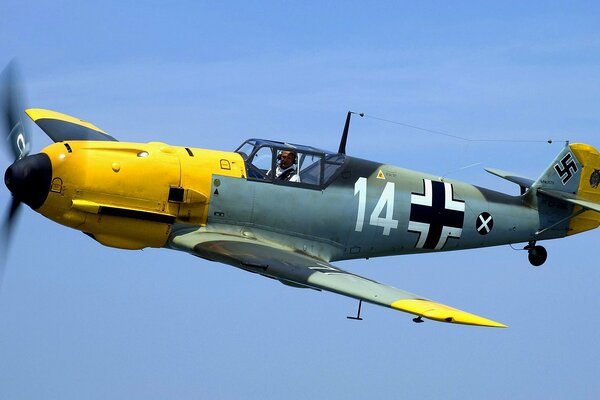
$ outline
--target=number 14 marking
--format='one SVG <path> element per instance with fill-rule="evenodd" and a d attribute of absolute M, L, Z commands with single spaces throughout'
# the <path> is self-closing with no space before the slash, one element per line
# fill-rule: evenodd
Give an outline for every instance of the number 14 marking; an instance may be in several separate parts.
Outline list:
<path fill-rule="evenodd" d="M 383 227 L 383 235 L 389 236 L 391 229 L 397 229 L 398 225 L 398 220 L 393 219 L 395 187 L 394 182 L 387 182 L 385 187 L 370 217 L 369 224 L 373 226 L 378 226 Z M 354 195 L 359 195 L 358 210 L 355 231 L 362 232 L 366 211 L 367 185 L 367 178 L 361 177 L 355 182 Z M 385 217 L 380 216 L 385 207 Z"/>

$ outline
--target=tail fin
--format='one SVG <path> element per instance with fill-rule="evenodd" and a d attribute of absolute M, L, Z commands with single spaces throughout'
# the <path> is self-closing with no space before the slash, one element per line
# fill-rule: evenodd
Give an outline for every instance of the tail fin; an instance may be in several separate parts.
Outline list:
<path fill-rule="evenodd" d="M 567 232 L 569 235 L 596 228 L 600 225 L 600 154 L 593 146 L 579 143 L 565 146 L 553 162 L 546 170 L 534 183 L 531 188 L 531 192 L 545 195 L 569 204 L 574 205 Z"/>

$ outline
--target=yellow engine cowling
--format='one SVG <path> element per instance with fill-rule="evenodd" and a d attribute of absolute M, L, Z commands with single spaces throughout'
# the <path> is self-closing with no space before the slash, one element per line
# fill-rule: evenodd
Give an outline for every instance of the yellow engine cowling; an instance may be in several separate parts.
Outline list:
<path fill-rule="evenodd" d="M 37 211 L 56 222 L 83 231 L 104 245 L 127 249 L 140 249 L 146 247 L 163 247 L 175 222 L 202 225 L 206 223 L 211 184 L 213 174 L 241 177 L 245 176 L 244 162 L 237 153 L 220 152 L 171 146 L 161 143 L 142 144 L 106 141 L 101 142 L 85 141 L 54 143 L 43 150 L 51 159 L 53 176 L 50 192 L 44 205 Z"/>

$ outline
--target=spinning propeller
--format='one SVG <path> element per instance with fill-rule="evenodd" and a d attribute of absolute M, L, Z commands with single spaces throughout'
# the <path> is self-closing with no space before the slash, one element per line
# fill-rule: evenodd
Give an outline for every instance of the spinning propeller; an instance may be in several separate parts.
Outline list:
<path fill-rule="evenodd" d="M 8 65 L 3 72 L 0 79 L 0 107 L 3 119 L 2 124 L 2 136 L 5 140 L 4 144 L 8 149 L 13 160 L 17 161 L 28 155 L 30 148 L 30 139 L 25 131 L 21 116 L 23 112 L 22 104 L 23 94 L 16 63 L 13 59 Z M 21 202 L 13 196 L 6 220 L 3 225 L 4 231 L 7 237 L 2 239 L 8 239 Z"/>
<path fill-rule="evenodd" d="M 34 208 L 41 207 L 47 195 L 52 173 L 50 159 L 43 153 L 30 156 L 31 142 L 30 134 L 26 131 L 23 119 L 24 113 L 24 94 L 16 62 L 12 60 L 0 75 L 0 136 L 4 147 L 8 149 L 13 162 L 5 172 L 4 179 L 6 185 L 13 195 L 7 214 L 2 224 L 2 235 L 0 239 L 0 286 L 4 275 L 5 262 L 14 225 L 22 202 Z"/>

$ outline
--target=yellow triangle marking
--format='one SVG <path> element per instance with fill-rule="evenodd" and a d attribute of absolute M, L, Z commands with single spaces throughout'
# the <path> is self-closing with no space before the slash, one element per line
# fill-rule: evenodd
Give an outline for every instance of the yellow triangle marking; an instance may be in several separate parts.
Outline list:
<path fill-rule="evenodd" d="M 384 174 L 381 169 L 380 169 L 377 175 L 377 179 L 386 179 Z"/>

